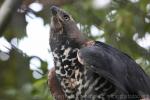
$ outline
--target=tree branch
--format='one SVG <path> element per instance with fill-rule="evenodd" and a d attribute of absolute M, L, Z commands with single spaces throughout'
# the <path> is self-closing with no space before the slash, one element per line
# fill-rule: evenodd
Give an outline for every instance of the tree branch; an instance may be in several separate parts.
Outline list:
<path fill-rule="evenodd" d="M 20 5 L 22 1 L 23 0 L 5 0 L 0 9 L 0 36 L 2 36 L 2 35 L 10 21 L 14 12 L 15 12 Z"/>

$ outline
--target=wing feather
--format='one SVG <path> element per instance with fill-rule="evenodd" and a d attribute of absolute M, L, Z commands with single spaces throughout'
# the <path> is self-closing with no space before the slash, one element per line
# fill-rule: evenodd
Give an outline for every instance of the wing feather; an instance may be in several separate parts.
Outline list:
<path fill-rule="evenodd" d="M 134 60 L 126 54 L 108 45 L 101 42 L 95 42 L 95 44 L 94 45 L 89 47 L 85 47 L 79 50 L 78 55 L 79 62 L 84 65 L 88 67 L 91 70 L 98 74 L 103 76 L 109 80 L 115 85 L 119 88 L 126 92 L 127 91 L 132 93 L 136 93 L 140 95 L 146 94 L 150 95 L 150 78 L 149 78 L 138 64 L 136 64 Z"/>

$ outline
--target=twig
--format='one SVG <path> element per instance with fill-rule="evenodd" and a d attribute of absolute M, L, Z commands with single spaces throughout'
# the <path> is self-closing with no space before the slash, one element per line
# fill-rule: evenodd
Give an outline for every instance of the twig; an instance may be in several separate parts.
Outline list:
<path fill-rule="evenodd" d="M 8 24 L 11 19 L 13 14 L 21 4 L 22 0 L 5 0 L 0 9 L 0 35 L 1 37 L 6 28 Z"/>

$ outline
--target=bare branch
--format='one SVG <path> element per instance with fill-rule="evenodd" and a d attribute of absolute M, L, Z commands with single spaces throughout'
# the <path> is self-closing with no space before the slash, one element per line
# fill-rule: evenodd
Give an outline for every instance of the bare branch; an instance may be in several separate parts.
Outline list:
<path fill-rule="evenodd" d="M 2 5 L 0 9 L 0 35 L 1 37 L 6 28 L 8 24 L 11 19 L 13 14 L 17 9 L 20 5 L 22 1 L 23 0 L 5 0 L 5 1 Z"/>

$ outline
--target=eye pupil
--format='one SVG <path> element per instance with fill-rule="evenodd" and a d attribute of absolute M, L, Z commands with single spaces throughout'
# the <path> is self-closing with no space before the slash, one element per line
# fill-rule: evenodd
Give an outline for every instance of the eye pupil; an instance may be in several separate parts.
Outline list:
<path fill-rule="evenodd" d="M 65 15 L 63 16 L 65 20 L 69 20 L 69 16 L 67 15 Z"/>

